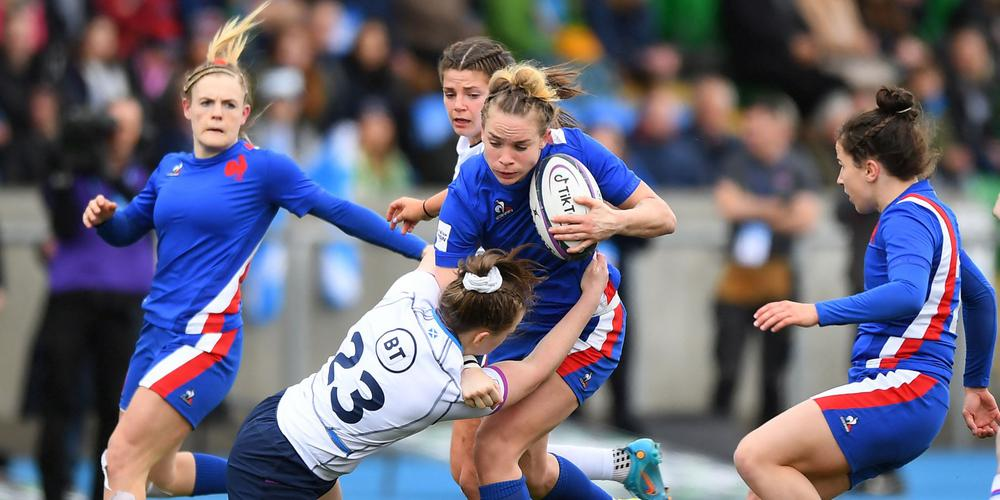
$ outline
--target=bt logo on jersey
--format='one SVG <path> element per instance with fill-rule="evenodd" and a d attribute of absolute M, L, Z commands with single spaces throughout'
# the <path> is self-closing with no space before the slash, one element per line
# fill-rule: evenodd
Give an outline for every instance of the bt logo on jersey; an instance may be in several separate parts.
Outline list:
<path fill-rule="evenodd" d="M 411 367 L 415 361 L 417 348 L 414 336 L 405 329 L 393 329 L 381 335 L 376 344 L 376 353 L 379 361 L 386 370 L 395 373 L 402 373 Z"/>

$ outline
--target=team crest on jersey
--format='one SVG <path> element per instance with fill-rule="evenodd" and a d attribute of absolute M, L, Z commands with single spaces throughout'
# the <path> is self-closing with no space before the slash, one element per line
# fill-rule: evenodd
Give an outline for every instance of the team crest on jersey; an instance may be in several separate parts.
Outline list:
<path fill-rule="evenodd" d="M 859 420 L 856 416 L 850 415 L 845 416 L 841 416 L 840 419 L 844 428 L 846 432 L 850 433 L 853 427 L 858 424 Z"/>
<path fill-rule="evenodd" d="M 226 163 L 224 173 L 228 177 L 232 176 L 237 181 L 242 181 L 245 172 L 247 168 L 247 162 L 244 155 L 240 154 L 236 160 L 230 160 Z"/>
<path fill-rule="evenodd" d="M 193 389 L 187 389 L 181 397 L 181 398 L 186 404 L 190 406 L 193 404 L 193 400 L 195 396 L 195 393 Z"/>
<path fill-rule="evenodd" d="M 509 202 L 497 198 L 494 202 L 493 212 L 494 210 L 495 221 L 500 221 L 506 217 L 514 211 L 514 209 Z"/>
<path fill-rule="evenodd" d="M 180 163 L 173 167 L 173 168 L 170 172 L 165 175 L 169 176 L 179 176 L 183 167 L 183 163 Z"/>

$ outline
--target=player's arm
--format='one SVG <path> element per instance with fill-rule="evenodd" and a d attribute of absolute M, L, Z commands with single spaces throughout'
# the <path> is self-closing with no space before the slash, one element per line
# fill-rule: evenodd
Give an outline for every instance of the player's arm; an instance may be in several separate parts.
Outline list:
<path fill-rule="evenodd" d="M 964 375 L 964 386 L 968 388 L 985 388 L 989 386 L 990 374 L 997 330 L 997 311 L 995 290 L 970 257 L 962 250 L 960 255 L 962 311 L 967 345 L 966 364 Z"/>
<path fill-rule="evenodd" d="M 370 243 L 390 250 L 410 258 L 420 259 L 427 245 L 425 241 L 415 235 L 398 233 L 392 230 L 389 226 L 380 216 L 370 209 L 340 198 L 334 197 L 324 190 L 320 189 L 314 193 L 314 204 L 308 213 L 336 226 L 348 234 Z"/>
<path fill-rule="evenodd" d="M 270 152 L 263 152 L 263 159 L 266 170 L 266 193 L 269 200 L 300 217 L 308 213 L 336 226 L 350 235 L 408 257 L 420 260 L 427 243 L 412 234 L 406 235 L 392 231 L 386 221 L 372 210 L 349 201 L 333 196 L 306 176 L 294 161 L 286 155 Z"/>
<path fill-rule="evenodd" d="M 405 234 L 412 231 L 419 222 L 433 219 L 440 214 L 444 201 L 447 195 L 447 188 L 424 200 L 410 197 L 401 197 L 391 202 L 387 210 L 386 219 L 390 224 L 390 229 L 395 229 L 398 224 L 403 223 L 402 232 Z"/>
<path fill-rule="evenodd" d="M 585 196 L 574 197 L 576 203 L 589 207 L 586 215 L 559 215 L 552 217 L 553 226 L 549 232 L 558 240 L 581 241 L 580 244 L 570 249 L 569 253 L 578 253 L 617 234 L 645 238 L 650 238 L 673 233 L 676 228 L 676 216 L 668 204 L 642 181 L 632 193 L 621 205 L 616 207 L 609 205 L 603 201 Z"/>
<path fill-rule="evenodd" d="M 83 220 L 85 227 L 90 228 L 96 227 L 98 235 L 110 245 L 120 247 L 132 244 L 153 229 L 153 211 L 157 196 L 157 170 L 151 175 L 142 191 L 134 197 L 124 210 L 118 211 L 116 203 L 100 195 L 89 201 L 83 215 Z"/>
<path fill-rule="evenodd" d="M 607 285 L 608 272 L 606 259 L 601 253 L 597 253 L 585 272 L 581 282 L 582 294 L 574 306 L 538 344 L 525 359 L 518 361 L 504 361 L 485 368 L 487 371 L 493 367 L 502 373 L 507 383 L 507 390 L 503 397 L 504 406 L 514 404 L 535 390 L 539 384 L 552 375 L 563 361 L 600 304 L 601 297 Z"/>

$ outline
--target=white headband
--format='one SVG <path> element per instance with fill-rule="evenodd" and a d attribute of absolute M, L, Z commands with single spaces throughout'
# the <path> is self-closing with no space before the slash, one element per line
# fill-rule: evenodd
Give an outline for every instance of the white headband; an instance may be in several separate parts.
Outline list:
<path fill-rule="evenodd" d="M 502 276 L 498 268 L 495 266 L 489 270 L 487 276 L 480 276 L 470 272 L 465 273 L 463 279 L 463 285 L 465 289 L 481 293 L 492 293 L 499 289 L 502 285 Z"/>
<path fill-rule="evenodd" d="M 899 114 L 905 113 L 913 109 L 912 106 L 911 106 L 897 112 L 895 113 Z"/>

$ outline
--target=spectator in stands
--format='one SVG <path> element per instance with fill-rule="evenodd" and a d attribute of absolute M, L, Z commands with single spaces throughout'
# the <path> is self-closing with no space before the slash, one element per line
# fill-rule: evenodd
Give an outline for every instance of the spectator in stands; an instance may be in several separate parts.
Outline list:
<path fill-rule="evenodd" d="M 714 414 L 729 416 L 747 338 L 753 329 L 752 314 L 759 306 L 777 298 L 794 296 L 796 272 L 791 252 L 795 239 L 813 228 L 818 216 L 817 177 L 812 162 L 793 148 L 798 122 L 798 114 L 794 104 L 788 97 L 780 95 L 763 95 L 746 110 L 743 134 L 745 150 L 731 157 L 725 164 L 715 191 L 717 204 L 722 216 L 730 223 L 728 254 L 716 295 L 717 334 L 715 348 L 716 378 L 712 407 Z M 791 348 L 791 335 L 766 335 L 759 332 L 763 344 L 762 379 L 763 388 L 758 421 L 763 422 L 776 415 L 784 408 L 784 376 Z"/>
<path fill-rule="evenodd" d="M 141 301 L 150 288 L 153 272 L 152 238 L 148 235 L 133 246 L 117 248 L 107 245 L 94 231 L 85 231 L 79 216 L 90 199 L 98 193 L 108 193 L 122 204 L 140 191 L 149 174 L 134 159 L 142 128 L 143 116 L 139 103 L 131 98 L 109 103 L 106 117 L 87 113 L 73 116 L 67 123 L 60 149 L 61 155 L 59 167 L 51 172 L 45 185 L 45 197 L 55 238 L 48 263 L 49 295 L 37 339 L 41 366 L 41 428 L 37 450 L 45 498 L 62 499 L 69 490 L 75 458 L 68 454 L 68 436 L 81 437 L 69 429 L 78 428 L 87 408 L 81 408 L 81 394 L 91 394 L 98 424 L 90 457 L 97 464 L 118 418 L 118 398 L 142 319 Z M 103 475 L 99 467 L 93 467 L 91 499 L 103 499 Z M 81 380 L 92 380 L 92 387 L 80 387 Z"/>

